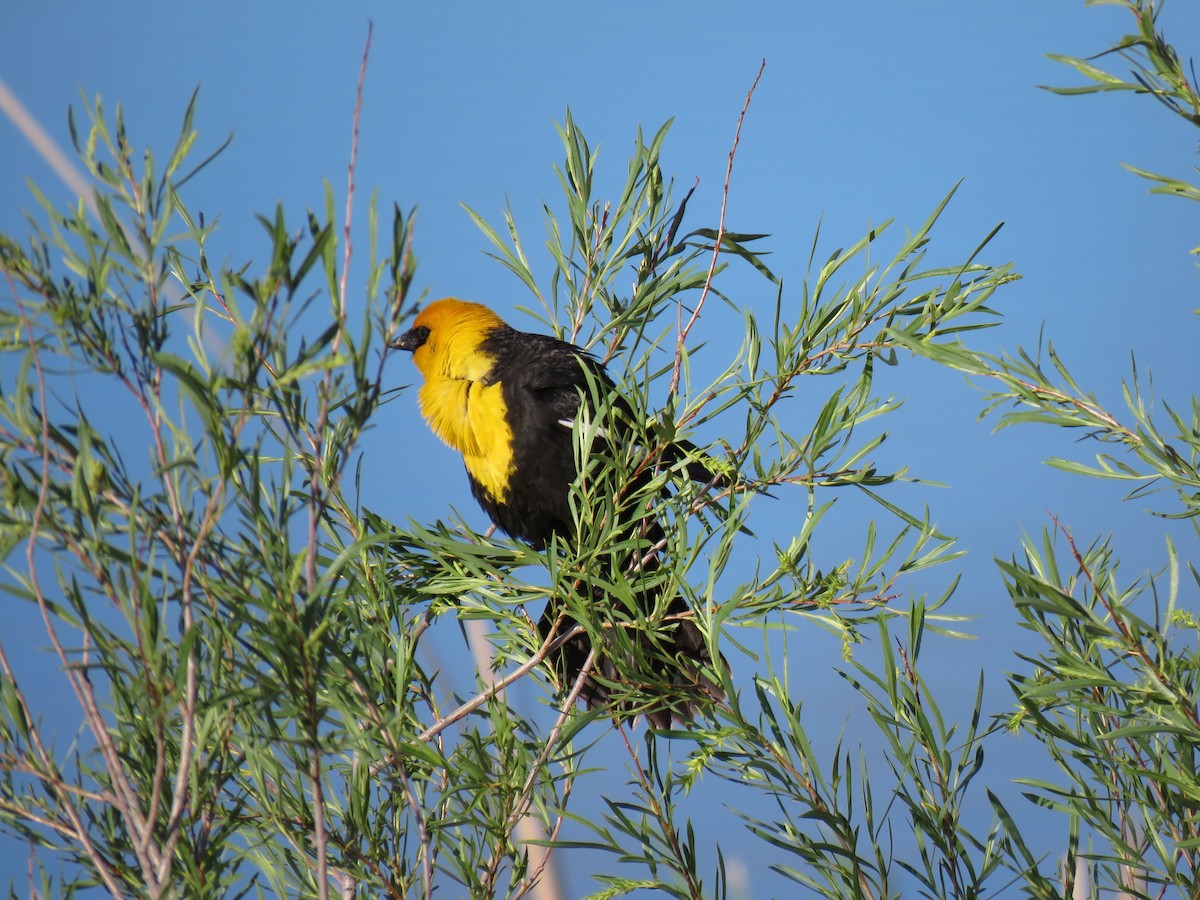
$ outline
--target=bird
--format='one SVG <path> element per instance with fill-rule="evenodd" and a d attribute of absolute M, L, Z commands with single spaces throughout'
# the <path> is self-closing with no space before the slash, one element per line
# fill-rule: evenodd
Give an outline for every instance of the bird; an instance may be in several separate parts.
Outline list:
<path fill-rule="evenodd" d="M 499 530 L 538 549 L 545 549 L 555 536 L 569 541 L 577 536 L 569 495 L 579 472 L 575 426 L 582 404 L 589 418 L 600 415 L 603 406 L 614 412 L 596 432 L 611 447 L 632 436 L 620 433 L 633 419 L 633 411 L 597 358 L 579 346 L 548 335 L 517 330 L 484 304 L 448 297 L 431 302 L 418 312 L 410 328 L 390 344 L 409 353 L 424 380 L 418 392 L 419 411 L 436 436 L 462 455 L 473 496 Z M 676 592 L 666 603 L 665 614 L 655 636 L 633 635 L 643 647 L 656 646 L 656 657 L 668 660 L 664 672 L 636 672 L 646 701 L 618 703 L 613 716 L 622 721 L 641 713 L 653 728 L 669 728 L 673 721 L 691 722 L 705 700 L 723 700 L 724 692 L 707 672 L 717 672 L 705 638 L 693 620 L 688 603 Z M 629 514 L 628 530 L 635 546 L 619 561 L 630 580 L 645 583 L 633 593 L 642 614 L 654 611 L 663 579 L 653 579 L 666 538 L 662 523 L 644 510 Z M 659 457 L 642 465 L 625 488 L 634 496 L 651 481 L 656 466 L 676 466 L 688 477 L 710 487 L 727 481 L 723 475 L 713 473 L 692 443 L 678 439 L 657 450 Z M 595 648 L 592 670 L 579 682 L 577 699 L 591 709 L 607 705 L 620 676 L 605 648 Z M 568 638 L 548 659 L 563 691 L 574 687 L 593 649 L 585 633 Z M 544 640 L 570 631 L 552 597 L 538 626 Z M 593 602 L 617 602 L 598 588 L 592 591 Z M 721 668 L 728 665 L 718 653 Z"/>

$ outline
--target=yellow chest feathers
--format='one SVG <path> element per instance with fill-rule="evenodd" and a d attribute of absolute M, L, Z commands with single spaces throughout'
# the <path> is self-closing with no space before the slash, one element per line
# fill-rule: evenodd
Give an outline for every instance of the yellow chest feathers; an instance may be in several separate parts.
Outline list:
<path fill-rule="evenodd" d="M 475 381 L 436 376 L 426 380 L 419 393 L 419 402 L 422 414 L 435 434 L 448 445 L 461 453 L 469 473 L 478 482 L 498 501 L 503 502 L 507 497 L 510 479 L 514 468 L 512 445 L 513 435 L 507 421 L 507 410 L 499 383 L 488 385 Z"/>

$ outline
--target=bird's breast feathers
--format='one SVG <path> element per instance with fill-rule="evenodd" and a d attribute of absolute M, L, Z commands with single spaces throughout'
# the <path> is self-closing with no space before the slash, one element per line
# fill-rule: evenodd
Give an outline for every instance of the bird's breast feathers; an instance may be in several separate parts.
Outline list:
<path fill-rule="evenodd" d="M 421 412 L 436 435 L 448 445 L 461 453 L 469 474 L 498 502 L 505 502 L 514 468 L 513 439 L 501 384 L 434 376 L 426 381 L 419 393 Z"/>

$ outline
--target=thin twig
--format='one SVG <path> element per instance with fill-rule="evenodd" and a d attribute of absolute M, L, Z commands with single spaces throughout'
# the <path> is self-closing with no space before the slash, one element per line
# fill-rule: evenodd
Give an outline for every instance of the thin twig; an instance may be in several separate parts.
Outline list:
<path fill-rule="evenodd" d="M 50 484 L 50 441 L 46 383 L 34 330 L 10 276 L 9 283 L 22 324 L 27 334 L 38 387 L 42 445 L 42 468 L 37 502 L 31 518 L 26 553 L 31 588 L 42 616 L 47 633 L 74 691 L 95 738 L 120 799 L 113 805 L 124 814 L 131 827 L 136 828 L 140 819 L 129 806 L 132 790 L 124 778 L 124 772 L 94 697 L 89 696 L 90 686 L 69 664 L 50 615 L 48 602 L 41 588 L 35 563 L 35 550 L 41 522 L 48 499 Z M 123 896 L 121 889 L 93 843 L 77 809 L 55 790 L 56 799 L 65 815 L 70 819 L 75 833 L 96 873 L 115 898 Z M 39 754 L 48 765 L 51 761 L 35 730 L 30 733 Z M 145 859 L 140 859 L 147 879 L 152 880 L 153 874 Z"/>
<path fill-rule="evenodd" d="M 431 839 L 427 823 L 407 772 L 401 764 L 402 757 L 397 753 L 395 757 L 404 793 L 417 825 L 421 858 L 422 874 L 423 897 L 431 899 L 433 886 L 432 878 Z"/>
<path fill-rule="evenodd" d="M 375 727 L 379 736 L 385 744 L 393 766 L 399 775 L 404 794 L 417 826 L 422 867 L 423 897 L 432 897 L 432 844 L 426 817 L 422 809 L 405 765 L 405 756 L 386 723 L 384 718 L 367 689 L 357 677 L 353 670 L 346 670 L 354 691 L 366 708 L 370 721 Z M 378 763 L 370 768 L 371 777 L 377 776 L 384 767 Z M 354 765 L 358 765 L 357 754 Z M 345 881 L 343 881 L 343 892 L 345 892 Z"/>
<path fill-rule="evenodd" d="M 766 61 L 764 57 L 750 88 L 738 119 L 733 142 L 728 157 L 727 169 L 724 182 L 719 222 L 710 265 L 699 299 L 686 325 L 682 321 L 683 306 L 681 301 L 678 308 L 679 325 L 672 373 L 668 393 L 673 396 L 678 390 L 681 373 L 683 349 L 689 333 L 699 317 L 711 287 L 712 280 L 715 276 L 719 257 L 726 229 L 725 225 L 730 183 L 736 154 L 740 140 L 741 129 L 752 98 L 765 68 Z"/>
<path fill-rule="evenodd" d="M 1079 568 L 1088 582 L 1095 597 L 1108 613 L 1126 645 L 1127 651 L 1139 661 L 1160 686 L 1164 687 L 1177 701 L 1181 699 L 1182 693 L 1175 685 L 1172 679 L 1147 652 L 1141 640 L 1131 631 L 1125 618 L 1098 584 L 1075 543 L 1072 535 L 1056 516 L 1050 515 L 1055 527 L 1062 533 Z M 1200 729 L 1200 719 L 1193 704 L 1177 702 L 1177 706 L 1195 728 Z"/>
<path fill-rule="evenodd" d="M 179 739 L 180 753 L 175 772 L 175 785 L 164 836 L 161 840 L 162 853 L 159 863 L 159 882 L 167 884 L 176 845 L 182 832 L 188 798 L 192 796 L 190 772 L 196 752 L 195 738 L 199 684 L 199 671 L 196 646 L 193 642 L 186 656 L 184 694 L 178 705 L 182 727 Z M 182 562 L 183 573 L 180 602 L 183 633 L 188 634 L 194 625 L 193 588 L 197 564 L 202 550 L 216 526 L 226 489 L 225 481 L 221 481 L 209 496 L 190 550 Z M 180 506 L 174 510 L 179 535 L 182 540 L 184 512 Z M 240 434 L 248 419 L 248 414 L 244 412 L 231 430 L 234 435 Z M 157 738 L 160 748 L 165 741 L 161 733 Z M 156 811 L 157 804 L 148 808 Z M 182 543 L 178 552 L 182 555 Z M 155 791 L 159 787 L 156 778 Z"/>
<path fill-rule="evenodd" d="M 318 415 L 312 434 L 313 456 L 305 570 L 307 592 L 311 595 L 316 588 L 317 530 L 327 508 L 329 487 L 325 482 L 324 451 L 326 446 L 325 431 L 329 421 L 330 399 L 333 382 L 333 369 L 328 369 L 319 390 L 320 403 Z M 324 792 L 322 781 L 321 747 L 318 734 L 319 720 L 315 698 L 316 684 L 306 684 L 307 701 L 312 713 L 308 725 L 312 728 L 309 775 L 312 781 L 313 816 L 317 887 L 319 900 L 329 900 L 328 864 L 328 837 L 326 831 Z M 363 89 L 369 56 L 373 26 L 369 21 L 360 69 L 353 120 L 351 153 L 348 165 L 348 187 L 344 226 L 344 256 L 338 297 L 334 299 L 337 318 L 337 328 L 332 344 L 335 353 L 340 346 L 346 327 L 346 288 L 351 254 L 351 223 L 354 193 L 354 178 Z"/>
<path fill-rule="evenodd" d="M 595 648 L 591 647 L 570 692 L 562 704 L 559 714 L 538 756 L 531 766 L 518 800 L 507 818 L 503 831 L 506 833 L 528 813 L 534 785 L 556 744 L 569 715 L 575 706 L 585 684 L 589 680 L 596 656 Z M 494 879 L 499 864 L 500 854 L 495 854 L 489 866 L 489 876 Z M 518 896 L 534 884 L 535 880 L 526 879 L 517 892 Z M 538 874 L 546 866 L 544 861 L 538 868 Z"/>
<path fill-rule="evenodd" d="M 652 788 L 636 752 L 633 748 L 623 723 L 618 722 L 618 730 L 632 762 L 636 774 L 652 813 L 662 827 L 663 835 L 678 864 L 672 867 L 677 873 L 681 874 L 687 886 L 690 897 L 701 897 L 700 886 L 695 880 L 692 867 L 687 864 L 688 857 L 680 843 L 678 833 L 672 821 L 664 812 Z"/>
<path fill-rule="evenodd" d="M 1100 588 L 1068 529 L 1055 516 L 1050 515 L 1055 527 L 1062 532 L 1079 569 L 1088 582 L 1096 599 L 1105 609 L 1125 641 L 1127 652 L 1141 662 L 1159 684 L 1178 698 L 1179 693 L 1165 675 L 1147 655 L 1141 641 L 1129 631 L 1126 623 Z M 1115 798 L 1122 798 L 1119 770 L 1126 766 L 1111 746 L 1112 741 L 1101 741 L 1110 769 L 1110 790 Z M 1132 765 L 1139 771 L 1147 770 L 1150 764 L 1144 757 L 1137 742 L 1128 736 L 1124 740 Z M 1153 779 L 1148 782 L 1150 789 L 1159 803 L 1165 807 L 1169 802 L 1160 784 Z M 1103 689 L 1093 686 L 1091 693 L 1097 707 L 1109 705 Z M 1116 716 L 1105 713 L 1096 713 L 1110 730 L 1116 730 L 1120 724 Z M 1174 823 L 1170 823 L 1168 830 L 1174 840 L 1182 842 L 1187 838 Z M 1188 703 L 1182 710 L 1191 718 L 1193 725 L 1197 725 L 1194 708 Z M 1125 826 L 1126 809 L 1122 805 L 1119 810 L 1122 830 Z M 1193 860 L 1188 856 L 1188 861 L 1194 870 Z"/>
<path fill-rule="evenodd" d="M 319 740 L 314 735 L 310 745 L 309 777 L 312 782 L 312 808 L 314 827 L 314 840 L 317 858 L 316 865 L 316 876 L 318 883 L 318 896 L 323 900 L 328 900 L 328 838 L 326 829 L 324 791 L 322 779 L 321 752 Z M 316 728 L 315 723 L 311 723 L 311 727 Z"/>
<path fill-rule="evenodd" d="M 559 805 L 560 812 L 556 818 L 554 826 L 547 836 L 549 845 L 537 866 L 529 873 L 513 895 L 515 899 L 522 896 L 535 885 L 540 884 L 544 872 L 550 863 L 552 851 L 560 833 L 566 817 L 565 810 L 567 806 L 574 783 L 574 777 L 569 771 L 564 774 L 564 784 Z M 556 881 L 553 877 L 554 871 L 551 869 L 552 883 Z"/>
<path fill-rule="evenodd" d="M 348 173 L 347 195 L 343 226 L 344 246 L 343 265 L 339 288 L 340 295 L 338 299 L 339 318 L 344 322 L 346 306 L 347 282 L 351 256 L 351 222 L 355 189 L 355 172 L 363 91 L 373 33 L 373 22 L 368 19 L 368 32 L 362 56 L 356 94 L 356 101 L 353 119 L 352 140 Z"/>
<path fill-rule="evenodd" d="M 530 672 L 551 653 L 570 639 L 584 632 L 583 625 L 576 625 L 563 634 L 548 638 L 534 655 L 530 659 L 504 678 L 496 681 L 489 687 L 432 725 L 418 736 L 418 740 L 425 742 L 444 731 L 448 726 L 458 721 L 480 707 L 498 693 Z"/>

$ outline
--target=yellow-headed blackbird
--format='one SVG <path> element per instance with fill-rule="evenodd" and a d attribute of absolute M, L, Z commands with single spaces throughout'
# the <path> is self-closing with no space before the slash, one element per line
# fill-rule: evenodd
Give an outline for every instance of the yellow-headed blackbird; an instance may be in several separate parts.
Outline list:
<path fill-rule="evenodd" d="M 486 306 L 447 297 L 429 304 L 393 346 L 410 351 L 425 381 L 419 392 L 419 408 L 434 433 L 463 456 L 473 495 L 500 529 L 541 549 L 555 535 L 571 538 L 575 530 L 568 495 L 578 473 L 576 443 L 572 427 L 583 401 L 593 408 L 596 388 L 613 392 L 608 405 L 632 415 L 601 363 L 585 350 L 554 337 L 515 330 Z M 667 623 L 659 632 L 658 657 L 672 659 L 668 671 L 638 677 L 653 696 L 654 686 L 668 683 L 683 689 L 673 708 L 650 701 L 639 709 L 655 727 L 668 727 L 672 719 L 691 717 L 697 699 L 722 696 L 719 688 L 700 672 L 712 664 L 703 635 L 688 616 L 688 604 L 676 594 L 666 605 Z M 624 563 L 627 572 L 639 571 L 644 578 L 655 567 L 664 532 L 658 522 L 642 523 L 638 548 Z M 565 690 L 573 687 L 591 648 L 585 636 L 571 638 L 551 661 Z M 620 679 L 611 661 L 598 651 L 593 666 L 597 678 L 585 678 L 579 695 L 591 708 L 607 703 L 610 692 L 605 683 Z M 680 466 L 693 478 L 702 482 L 719 481 L 695 457 L 695 448 L 682 441 L 662 451 L 662 462 Z M 543 614 L 540 626 L 547 636 L 559 618 L 552 602 Z M 645 590 L 637 595 L 644 612 L 654 609 L 655 595 Z M 639 478 L 648 479 L 654 466 L 645 466 Z"/>

